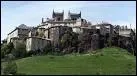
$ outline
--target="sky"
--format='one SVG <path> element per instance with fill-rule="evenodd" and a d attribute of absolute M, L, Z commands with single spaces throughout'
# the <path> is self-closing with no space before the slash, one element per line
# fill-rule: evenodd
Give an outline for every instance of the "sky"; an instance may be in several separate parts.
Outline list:
<path fill-rule="evenodd" d="M 41 23 L 41 19 L 44 18 L 51 18 L 52 16 L 53 8 L 55 12 L 62 12 L 64 9 L 65 17 L 66 19 L 67 17 L 68 12 L 70 9 L 70 12 L 74 13 L 78 13 L 81 11 L 81 17 L 89 21 L 93 24 L 104 22 L 106 22 L 110 23 L 114 25 L 122 25 L 120 26 L 126 25 L 129 27 L 130 27 L 130 23 L 133 29 L 136 28 L 136 2 L 134 1 L 1 1 L 1 40 L 5 39 L 6 38 L 8 33 L 9 33 L 16 28 L 15 27 L 19 26 L 20 24 L 24 24 L 28 26 L 36 26 Z"/>

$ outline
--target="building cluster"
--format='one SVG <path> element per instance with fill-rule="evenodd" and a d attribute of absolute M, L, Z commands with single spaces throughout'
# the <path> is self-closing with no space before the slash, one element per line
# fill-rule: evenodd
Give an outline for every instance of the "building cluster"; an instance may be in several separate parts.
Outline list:
<path fill-rule="evenodd" d="M 81 12 L 77 14 L 78 13 L 71 13 L 69 10 L 68 14 L 68 18 L 66 19 L 64 19 L 64 11 L 60 13 L 58 12 L 54 12 L 54 10 L 53 9 L 52 18 L 42 18 L 41 24 L 36 27 L 29 27 L 23 24 L 22 24 L 15 28 L 15 30 L 14 30 L 8 34 L 7 41 L 7 43 L 11 42 L 15 43 L 14 44 L 16 48 L 17 42 L 21 42 L 25 44 L 26 44 L 26 50 L 29 51 L 42 50 L 47 44 L 51 44 L 54 46 L 59 45 L 59 41 L 61 36 L 66 30 L 70 29 L 74 32 L 80 35 L 86 33 L 91 33 L 88 35 L 91 35 L 91 42 L 88 44 L 90 45 L 89 48 L 91 48 L 94 50 L 96 48 L 100 48 L 96 46 L 100 45 L 102 43 L 104 44 L 100 46 L 106 46 L 104 43 L 109 40 L 113 42 L 113 39 L 115 43 L 116 41 L 114 40 L 117 40 L 117 43 L 114 45 L 121 45 L 119 40 L 121 39 L 116 39 L 121 37 L 123 38 L 130 39 L 130 37 L 133 41 L 137 38 L 135 38 L 136 32 L 131 29 L 122 26 L 122 27 L 118 25 L 114 25 L 107 23 L 102 23 L 94 25 L 90 24 L 92 23 L 81 17 Z M 129 44 L 129 40 L 128 42 L 127 39 L 125 43 Z M 101 40 L 102 38 L 102 42 Z"/>

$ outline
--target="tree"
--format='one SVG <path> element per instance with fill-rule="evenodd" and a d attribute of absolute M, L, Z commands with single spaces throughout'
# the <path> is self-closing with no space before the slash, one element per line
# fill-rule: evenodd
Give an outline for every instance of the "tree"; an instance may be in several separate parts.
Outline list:
<path fill-rule="evenodd" d="M 78 49 L 79 53 L 85 52 L 83 51 L 90 49 L 91 47 L 90 48 L 91 42 L 91 37 L 90 33 L 86 33 L 88 32 L 80 34 L 78 38 L 79 42 L 78 46 L 79 50 Z"/>
<path fill-rule="evenodd" d="M 3 45 L 1 47 L 1 56 L 2 58 L 6 55 L 10 53 L 12 53 L 10 52 L 14 50 L 14 46 L 13 43 L 9 42 L 11 43 Z"/>
<path fill-rule="evenodd" d="M 2 40 L 1 46 L 2 45 L 7 43 L 7 40 L 6 39 Z"/>
<path fill-rule="evenodd" d="M 20 58 L 21 56 L 21 58 L 26 56 L 27 54 L 26 49 L 26 45 L 24 43 L 18 42 L 16 47 L 12 52 L 12 53 L 16 58 Z"/>
<path fill-rule="evenodd" d="M 17 64 L 13 61 L 9 60 L 7 63 L 6 61 L 2 67 L 2 70 L 4 75 L 13 74 L 13 75 L 16 74 L 17 70 Z"/>
<path fill-rule="evenodd" d="M 46 53 L 46 54 L 50 52 L 52 52 L 52 48 L 51 44 L 47 44 L 44 49 L 44 53 Z"/>
<path fill-rule="evenodd" d="M 65 54 L 65 51 L 69 53 L 75 51 L 77 51 L 78 43 L 79 43 L 78 38 L 78 34 L 75 33 L 70 30 L 66 30 L 64 34 L 62 35 L 61 39 L 60 43 L 61 41 L 60 46 L 61 44 L 61 51 L 62 49 Z"/>

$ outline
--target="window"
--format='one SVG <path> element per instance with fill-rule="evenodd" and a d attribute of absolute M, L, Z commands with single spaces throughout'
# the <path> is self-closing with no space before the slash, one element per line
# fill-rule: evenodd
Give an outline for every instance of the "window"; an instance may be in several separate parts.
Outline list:
<path fill-rule="evenodd" d="M 60 18 L 58 18 L 58 21 L 60 21 Z"/>

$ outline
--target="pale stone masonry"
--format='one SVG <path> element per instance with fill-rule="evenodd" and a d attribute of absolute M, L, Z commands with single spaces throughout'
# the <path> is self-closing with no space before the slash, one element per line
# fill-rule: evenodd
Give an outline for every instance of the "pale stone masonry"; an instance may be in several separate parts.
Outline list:
<path fill-rule="evenodd" d="M 29 51 L 42 50 L 43 50 L 46 45 L 50 43 L 50 40 L 44 38 L 34 37 L 28 37 L 26 41 L 26 50 Z"/>

